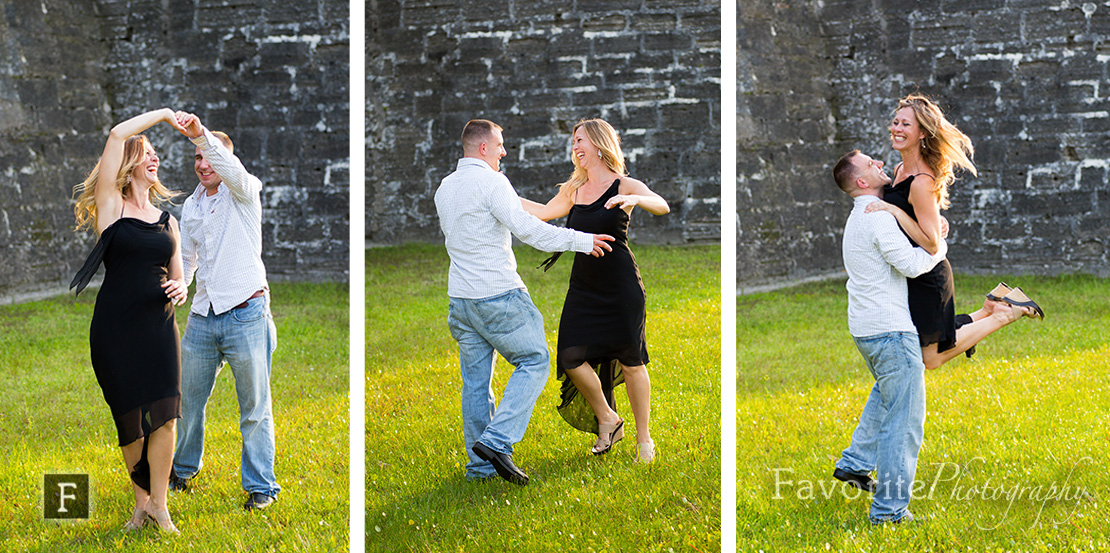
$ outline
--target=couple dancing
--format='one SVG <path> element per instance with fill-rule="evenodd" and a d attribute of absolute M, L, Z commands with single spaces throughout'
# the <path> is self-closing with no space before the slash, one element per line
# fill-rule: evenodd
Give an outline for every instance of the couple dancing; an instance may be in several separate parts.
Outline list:
<path fill-rule="evenodd" d="M 970 357 L 975 345 L 990 334 L 1024 316 L 1044 318 L 1044 311 L 1020 290 L 1001 283 L 987 295 L 982 308 L 971 314 L 955 314 L 953 272 L 945 257 L 947 225 L 939 210 L 948 208 L 948 187 L 954 180 L 954 169 L 974 171 L 971 140 L 948 121 L 935 102 L 918 94 L 901 99 L 889 128 L 892 145 L 902 157 L 892 180 L 883 170 L 883 163 L 854 150 L 839 159 L 832 173 L 839 187 L 853 198 L 854 205 L 844 230 L 843 257 L 848 277 L 848 327 L 875 380 L 850 444 L 836 464 L 833 477 L 874 494 L 869 517 L 873 524 L 914 520 L 908 508 L 924 432 L 925 404 L 924 369 L 934 369 L 964 352 Z"/>
<path fill-rule="evenodd" d="M 265 270 L 261 258 L 261 181 L 246 171 L 226 134 L 208 131 L 195 115 L 164 109 L 143 113 L 112 128 L 100 159 L 85 181 L 75 187 L 77 228 L 93 227 L 100 239 L 71 285 L 80 293 L 103 262 L 106 276 L 97 295 L 90 330 L 91 363 L 112 415 L 136 502 L 131 517 L 124 525 L 124 531 L 139 530 L 150 520 L 162 531 L 178 534 L 168 511 L 167 489 L 184 490 L 202 465 L 205 408 L 222 362 L 226 360 L 235 374 L 243 440 L 242 475 L 244 489 L 251 495 L 245 506 L 248 510 L 267 507 L 280 489 L 274 478 L 274 435 L 269 392 L 270 359 L 277 338 L 269 310 Z M 174 194 L 158 180 L 159 156 L 142 132 L 162 121 L 170 125 L 196 144 L 194 168 L 200 183 L 183 205 L 181 223 L 154 204 L 167 202 Z M 198 284 L 184 338 L 180 342 L 173 308 L 184 304 L 194 275 Z M 178 417 L 183 419 L 179 434 L 175 437 Z"/>
<path fill-rule="evenodd" d="M 542 318 L 516 271 L 511 234 L 537 249 L 552 252 L 575 250 L 576 254 L 559 328 L 556 369 L 563 382 L 559 412 L 576 428 L 598 434 L 591 453 L 606 454 L 624 435 L 625 422 L 614 409 L 612 390 L 623 378 L 635 421 L 638 461 L 650 462 L 656 454 L 649 431 L 650 383 L 646 370 L 645 295 L 635 260 L 627 244 L 628 215 L 636 205 L 657 216 L 669 212 L 668 203 L 641 182 L 627 177 L 618 134 L 605 120 L 582 120 L 573 128 L 571 157 L 575 170 L 550 202 L 541 204 L 520 198 L 500 170 L 500 159 L 506 155 L 502 128 L 489 120 L 469 120 L 462 133 L 463 156 L 453 173 L 444 178 L 434 197 L 450 260 L 448 325 L 461 353 L 463 432 L 468 455 L 466 478 L 479 481 L 496 476 L 524 486 L 529 478 L 512 460 L 513 446 L 523 438 L 535 403 L 546 383 L 550 362 Z M 496 351 L 515 367 L 499 404 L 495 404 L 491 383 Z M 559 228 L 543 222 L 567 215 L 567 228 Z"/>

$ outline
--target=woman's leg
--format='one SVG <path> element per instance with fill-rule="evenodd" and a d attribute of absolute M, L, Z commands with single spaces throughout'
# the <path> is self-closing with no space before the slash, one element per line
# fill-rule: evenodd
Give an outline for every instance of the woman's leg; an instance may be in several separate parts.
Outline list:
<path fill-rule="evenodd" d="M 171 419 L 149 435 L 148 458 L 151 474 L 150 512 L 159 512 L 167 510 L 167 493 L 170 470 L 172 464 L 175 435 L 176 419 Z"/>
<path fill-rule="evenodd" d="M 131 443 L 121 447 L 128 476 L 139 462 L 141 458 L 144 440 L 143 438 L 139 438 Z M 131 522 L 136 529 L 142 523 L 145 517 L 145 513 L 136 519 L 135 514 L 145 509 L 150 498 L 150 494 L 129 479 L 131 484 L 135 500 L 135 510 L 132 515 Z"/>
<path fill-rule="evenodd" d="M 993 307 L 998 304 L 998 302 L 994 302 L 988 299 L 984 299 L 983 307 L 974 312 L 968 314 L 974 322 L 981 320 L 989 316 L 993 313 Z"/>
<path fill-rule="evenodd" d="M 609 406 L 602 391 L 600 380 L 592 367 L 588 363 L 584 363 L 579 367 L 565 371 L 578 391 L 592 408 L 599 423 L 608 426 L 616 425 L 620 419 L 619 415 Z"/>
<path fill-rule="evenodd" d="M 649 429 L 650 409 L 650 381 L 645 365 L 639 365 L 630 367 L 622 365 L 621 365 L 624 376 L 626 390 L 630 406 L 635 419 L 637 443 L 642 444 L 652 442 Z"/>
<path fill-rule="evenodd" d="M 979 311 L 990 310 L 989 314 L 977 320 L 973 318 L 973 322 L 962 326 L 956 331 L 956 343 L 954 347 L 942 352 L 938 352 L 936 343 L 928 345 L 922 349 L 923 360 L 927 369 L 936 369 L 948 361 L 963 353 L 992 333 L 1024 316 L 1027 308 L 1016 308 L 1003 303 L 995 302 L 985 302 L 984 308 Z"/>

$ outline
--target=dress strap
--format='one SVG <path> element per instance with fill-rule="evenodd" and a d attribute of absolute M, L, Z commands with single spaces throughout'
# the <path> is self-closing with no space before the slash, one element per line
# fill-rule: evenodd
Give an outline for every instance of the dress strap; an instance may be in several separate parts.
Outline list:
<path fill-rule="evenodd" d="M 545 272 L 549 270 L 558 260 L 561 256 L 563 252 L 555 252 L 537 266 L 537 269 L 541 269 Z"/>
<path fill-rule="evenodd" d="M 100 237 L 81 268 L 74 277 L 69 287 L 71 289 L 76 287 L 75 296 L 79 294 L 89 283 L 99 268 L 102 262 L 107 249 L 119 225 L 113 224 L 106 229 Z"/>

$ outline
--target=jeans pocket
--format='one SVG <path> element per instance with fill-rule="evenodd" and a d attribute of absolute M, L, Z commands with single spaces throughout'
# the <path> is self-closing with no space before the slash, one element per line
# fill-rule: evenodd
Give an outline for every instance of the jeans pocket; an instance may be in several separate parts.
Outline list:
<path fill-rule="evenodd" d="M 239 323 L 248 323 L 257 321 L 263 318 L 266 313 L 266 301 L 264 297 L 259 297 L 248 300 L 246 307 L 232 309 L 231 312 L 233 320 Z"/>
<path fill-rule="evenodd" d="M 514 291 L 476 302 L 475 307 L 480 314 L 486 331 L 496 335 L 505 335 L 510 334 L 527 325 L 530 319 L 523 304 L 529 301 L 527 295 L 519 291 Z"/>

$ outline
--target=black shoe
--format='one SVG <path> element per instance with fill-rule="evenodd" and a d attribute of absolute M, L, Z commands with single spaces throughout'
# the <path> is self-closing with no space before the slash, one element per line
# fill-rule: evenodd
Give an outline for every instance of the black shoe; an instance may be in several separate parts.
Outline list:
<path fill-rule="evenodd" d="M 866 474 L 861 475 L 850 473 L 839 468 L 836 468 L 833 474 L 834 478 L 844 482 L 851 486 L 871 493 L 875 493 L 875 489 L 877 485 L 876 481 Z"/>
<path fill-rule="evenodd" d="M 273 502 L 275 498 L 272 496 L 259 492 L 251 492 L 248 501 L 244 504 L 244 508 L 249 511 L 257 509 L 264 509 L 270 506 Z"/>
<path fill-rule="evenodd" d="M 180 492 L 185 492 L 188 488 L 188 483 L 190 479 L 178 476 L 176 472 L 171 470 L 168 486 L 169 490 Z"/>
<path fill-rule="evenodd" d="M 528 482 L 528 476 L 513 463 L 511 454 L 503 454 L 495 451 L 480 442 L 476 442 L 472 450 L 479 458 L 491 462 L 500 477 L 512 483 L 525 486 Z"/>

